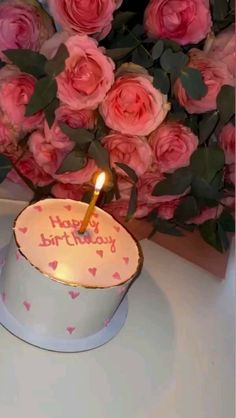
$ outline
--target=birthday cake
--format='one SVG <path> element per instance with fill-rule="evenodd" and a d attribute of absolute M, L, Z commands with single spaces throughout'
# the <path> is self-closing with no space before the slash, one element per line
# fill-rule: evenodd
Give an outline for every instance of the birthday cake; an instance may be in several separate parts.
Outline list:
<path fill-rule="evenodd" d="M 21 212 L 15 222 L 14 231 L 5 265 L 3 270 L 1 291 L 3 301 L 10 314 L 22 324 L 40 335 L 45 336 L 64 338 L 81 338 L 95 334 L 105 326 L 109 326 L 109 322 L 132 282 L 140 273 L 142 266 L 142 255 L 139 246 L 127 230 L 110 215 L 96 207 L 92 215 L 87 229 L 83 235 L 79 231 L 88 204 L 67 199 L 46 199 L 29 206 Z"/>

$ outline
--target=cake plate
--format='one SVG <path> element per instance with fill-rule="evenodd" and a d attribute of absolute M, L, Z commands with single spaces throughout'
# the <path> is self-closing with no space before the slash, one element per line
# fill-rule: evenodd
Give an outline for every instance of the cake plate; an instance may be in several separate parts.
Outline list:
<path fill-rule="evenodd" d="M 51 351 L 70 353 L 75 352 L 80 352 L 94 349 L 105 344 L 117 335 L 117 334 L 124 325 L 128 312 L 128 298 L 126 294 L 110 321 L 108 325 L 95 334 L 91 335 L 87 337 L 70 340 L 69 339 L 46 337 L 35 333 L 31 328 L 24 326 L 20 323 L 11 314 L 7 309 L 1 297 L 0 300 L 0 324 L 13 334 L 13 335 L 34 346 Z M 1 259 L 5 258 L 5 254 L 7 253 L 7 247 L 6 247 L 0 251 L 0 255 Z M 0 290 L 1 288 L 1 268 L 0 266 Z"/>

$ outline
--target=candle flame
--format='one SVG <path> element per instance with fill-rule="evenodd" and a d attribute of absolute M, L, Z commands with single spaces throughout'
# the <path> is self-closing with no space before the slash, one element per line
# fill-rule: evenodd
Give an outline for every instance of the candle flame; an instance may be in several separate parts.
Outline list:
<path fill-rule="evenodd" d="M 105 182 L 105 178 L 106 178 L 105 172 L 103 172 L 99 174 L 96 181 L 95 188 L 96 191 L 100 191 L 102 188 Z"/>

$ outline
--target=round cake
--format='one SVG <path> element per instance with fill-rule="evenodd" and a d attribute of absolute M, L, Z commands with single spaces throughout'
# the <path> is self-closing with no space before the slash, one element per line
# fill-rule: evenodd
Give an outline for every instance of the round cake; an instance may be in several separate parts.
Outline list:
<path fill-rule="evenodd" d="M 96 207 L 90 220 L 87 230 L 83 235 L 78 232 L 88 206 L 86 203 L 79 202 L 68 199 L 46 199 L 29 206 L 21 212 L 15 222 L 14 229 L 14 235 L 11 242 L 7 259 L 3 270 L 2 283 L 2 297 L 9 312 L 22 324 L 39 334 L 44 336 L 68 338 L 80 338 L 92 335 L 107 326 L 132 281 L 139 275 L 142 267 L 142 256 L 140 247 L 127 230 L 110 215 Z"/>

